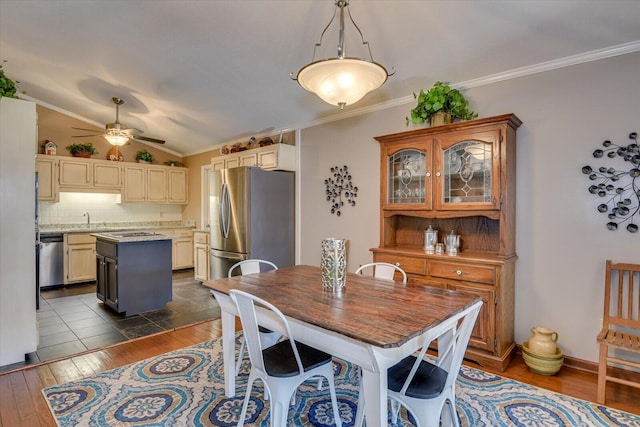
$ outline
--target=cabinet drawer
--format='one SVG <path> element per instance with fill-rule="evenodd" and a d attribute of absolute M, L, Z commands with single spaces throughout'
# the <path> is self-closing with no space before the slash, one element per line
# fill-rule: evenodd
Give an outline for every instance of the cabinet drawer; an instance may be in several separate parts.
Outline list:
<path fill-rule="evenodd" d="M 67 243 L 70 244 L 87 244 L 95 243 L 97 239 L 93 236 L 89 234 L 71 234 L 71 233 L 67 235 Z"/>
<path fill-rule="evenodd" d="M 174 229 L 172 235 L 177 238 L 192 237 L 193 235 L 193 229 Z"/>
<path fill-rule="evenodd" d="M 401 268 L 407 273 L 411 273 L 421 275 L 426 275 L 426 259 L 403 256 L 394 255 L 386 254 L 377 254 L 373 257 L 375 262 L 384 262 L 397 265 Z"/>
<path fill-rule="evenodd" d="M 207 244 L 208 242 L 208 234 L 204 233 L 200 233 L 198 232 L 194 234 L 194 242 L 197 244 Z"/>
<path fill-rule="evenodd" d="M 435 277 L 472 282 L 491 284 L 495 284 L 495 268 L 491 266 L 465 264 L 461 263 L 454 263 L 433 261 L 429 263 L 429 271 L 431 277 Z"/>

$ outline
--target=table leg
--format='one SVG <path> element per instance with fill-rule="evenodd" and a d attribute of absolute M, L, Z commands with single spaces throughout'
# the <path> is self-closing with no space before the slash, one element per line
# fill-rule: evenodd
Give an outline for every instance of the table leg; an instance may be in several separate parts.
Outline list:
<path fill-rule="evenodd" d="M 364 402 L 365 418 L 367 427 L 378 427 L 387 426 L 387 373 L 385 369 L 383 372 L 373 372 L 362 368 L 363 381 L 361 393 L 364 393 Z"/>
<path fill-rule="evenodd" d="M 235 315 L 224 310 L 221 312 L 222 330 L 222 341 L 223 353 L 224 371 L 225 391 L 226 397 L 233 397 L 235 394 Z"/>

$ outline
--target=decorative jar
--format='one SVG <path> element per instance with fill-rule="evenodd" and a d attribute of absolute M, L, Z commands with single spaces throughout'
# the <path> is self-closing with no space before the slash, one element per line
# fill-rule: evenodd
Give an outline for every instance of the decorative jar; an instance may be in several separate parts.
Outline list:
<path fill-rule="evenodd" d="M 346 254 L 346 239 L 330 238 L 322 240 L 321 269 L 322 285 L 324 290 L 336 293 L 341 293 L 346 284 L 346 269 L 347 265 Z"/>

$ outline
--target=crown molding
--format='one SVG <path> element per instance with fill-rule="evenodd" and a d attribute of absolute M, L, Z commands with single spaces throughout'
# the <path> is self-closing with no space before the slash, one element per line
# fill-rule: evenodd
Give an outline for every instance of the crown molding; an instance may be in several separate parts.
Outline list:
<path fill-rule="evenodd" d="M 633 53 L 640 51 L 640 40 L 631 42 L 558 59 L 506 71 L 449 85 L 461 89 L 465 89 L 493 84 L 504 81 L 535 74 L 617 56 Z M 413 95 L 403 97 L 361 108 L 341 112 L 297 126 L 301 129 L 312 127 L 365 114 L 415 102 Z"/>

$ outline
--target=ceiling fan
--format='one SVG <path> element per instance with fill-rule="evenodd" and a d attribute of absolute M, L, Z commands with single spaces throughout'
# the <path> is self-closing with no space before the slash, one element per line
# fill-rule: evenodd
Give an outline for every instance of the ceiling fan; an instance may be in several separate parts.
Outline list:
<path fill-rule="evenodd" d="M 124 100 L 113 96 L 112 100 L 116 107 L 116 117 L 115 122 L 105 124 L 105 131 L 102 135 L 113 145 L 117 146 L 121 146 L 127 143 L 129 139 L 151 142 L 161 144 L 165 144 L 164 140 L 157 139 L 138 135 L 144 132 L 134 128 L 130 128 L 124 125 L 119 122 L 119 106 L 124 104 Z M 94 132 L 94 135 L 81 135 L 73 136 L 74 138 L 91 137 L 99 136 L 101 134 L 95 134 L 96 130 L 82 128 L 72 127 L 73 129 L 85 131 Z"/>

